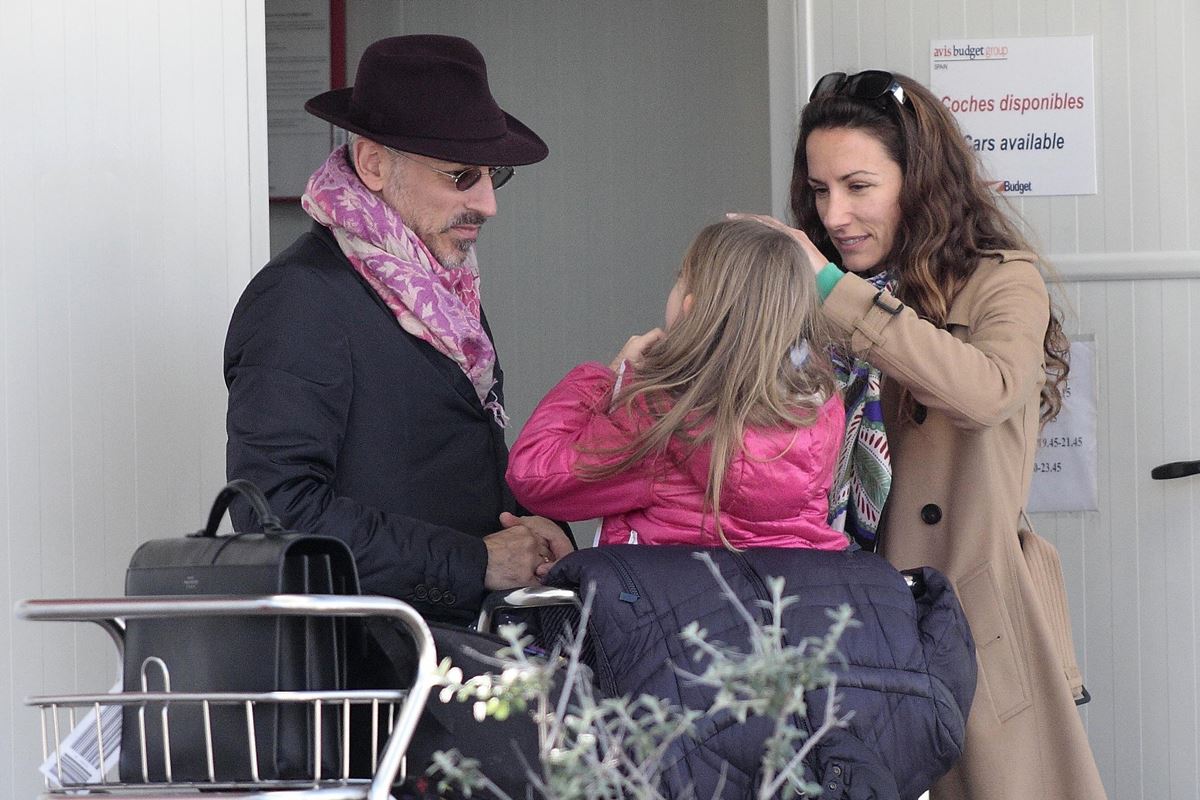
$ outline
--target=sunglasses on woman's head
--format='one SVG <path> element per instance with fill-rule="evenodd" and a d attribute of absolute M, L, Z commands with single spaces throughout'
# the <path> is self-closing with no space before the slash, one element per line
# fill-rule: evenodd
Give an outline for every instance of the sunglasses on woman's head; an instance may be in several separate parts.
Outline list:
<path fill-rule="evenodd" d="M 818 80 L 810 95 L 810 101 L 823 96 L 834 95 L 860 100 L 871 103 L 882 110 L 888 111 L 893 98 L 902 108 L 906 102 L 906 96 L 904 90 L 892 73 L 879 70 L 867 70 L 851 75 L 841 72 L 829 73 Z"/>

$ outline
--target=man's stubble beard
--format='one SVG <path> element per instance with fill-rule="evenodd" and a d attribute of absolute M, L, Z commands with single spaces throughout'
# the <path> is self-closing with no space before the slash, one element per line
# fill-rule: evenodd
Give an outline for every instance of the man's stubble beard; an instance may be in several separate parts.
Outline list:
<path fill-rule="evenodd" d="M 452 237 L 442 240 L 448 242 L 448 246 L 435 247 L 432 243 L 437 241 L 436 236 L 449 236 L 452 228 L 458 225 L 485 225 L 487 218 L 472 212 L 467 212 L 452 219 L 449 224 L 432 234 L 419 222 L 410 226 L 413 231 L 427 246 L 443 267 L 451 269 L 461 267 L 475 246 L 475 240 L 462 240 Z"/>
<path fill-rule="evenodd" d="M 459 225 L 483 226 L 489 219 L 478 212 L 468 211 L 455 216 L 440 230 L 431 230 L 424 220 L 416 217 L 409 219 L 402 213 L 401 208 L 419 208 L 420 204 L 406 188 L 397 171 L 394 180 L 384 193 L 384 199 L 401 218 L 402 222 L 417 235 L 443 267 L 451 269 L 461 267 L 474 247 L 475 242 L 449 237 L 447 248 L 435 245 L 439 237 L 448 236 L 452 228 Z"/>

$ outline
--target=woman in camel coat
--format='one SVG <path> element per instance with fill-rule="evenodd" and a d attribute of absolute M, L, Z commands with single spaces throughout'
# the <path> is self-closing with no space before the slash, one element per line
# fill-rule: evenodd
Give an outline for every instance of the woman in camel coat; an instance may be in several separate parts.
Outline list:
<path fill-rule="evenodd" d="M 933 788 L 934 800 L 1102 800 L 1105 795 L 1074 700 L 1082 686 L 1071 645 L 1061 574 L 1054 549 L 1023 524 L 1040 425 L 1060 408 L 1067 343 L 1033 255 L 978 174 L 975 156 L 947 110 L 927 90 L 904 76 L 872 71 L 849 76 L 837 72 L 819 81 L 802 115 L 791 190 L 793 211 L 822 289 L 824 314 L 844 336 L 849 439 L 839 477 L 847 487 L 844 520 L 851 536 L 878 548 L 898 569 L 932 565 L 952 580 L 976 640 L 979 675 L 962 758 Z"/>

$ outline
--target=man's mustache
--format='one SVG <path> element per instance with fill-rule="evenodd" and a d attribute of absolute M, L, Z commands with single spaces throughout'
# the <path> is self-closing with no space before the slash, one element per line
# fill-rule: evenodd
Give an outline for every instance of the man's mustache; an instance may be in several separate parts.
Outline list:
<path fill-rule="evenodd" d="M 453 218 L 445 228 L 447 231 L 451 228 L 462 225 L 481 226 L 487 222 L 488 218 L 477 212 L 468 212 Z"/>

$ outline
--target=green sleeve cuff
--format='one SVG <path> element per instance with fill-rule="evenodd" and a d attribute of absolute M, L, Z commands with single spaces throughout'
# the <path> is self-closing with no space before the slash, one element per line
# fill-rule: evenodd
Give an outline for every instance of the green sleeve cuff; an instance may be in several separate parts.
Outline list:
<path fill-rule="evenodd" d="M 829 296 L 840 279 L 843 277 L 844 273 L 841 269 L 832 263 L 827 263 L 823 269 L 816 275 L 816 282 L 820 298 L 822 302 Z"/>

